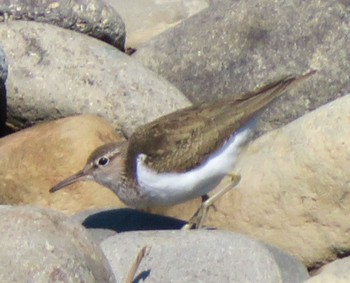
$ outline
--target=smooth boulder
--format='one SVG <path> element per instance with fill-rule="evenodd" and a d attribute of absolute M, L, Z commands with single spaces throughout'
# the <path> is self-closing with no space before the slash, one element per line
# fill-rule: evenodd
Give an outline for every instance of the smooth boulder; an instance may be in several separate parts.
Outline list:
<path fill-rule="evenodd" d="M 210 210 L 207 225 L 240 232 L 278 247 L 295 256 L 310 267 L 318 266 L 320 262 L 328 262 L 338 258 L 338 251 L 350 248 L 347 233 L 350 228 L 347 218 L 350 203 L 348 194 L 350 179 L 348 172 L 350 151 L 350 95 L 346 95 L 306 115 L 284 127 L 269 133 L 251 143 L 238 161 L 233 172 L 241 174 L 242 179 L 237 187 L 218 200 L 215 205 L 216 210 Z"/>
<path fill-rule="evenodd" d="M 305 267 L 291 256 L 275 248 L 253 240 L 243 235 L 221 231 L 212 231 L 203 230 L 199 231 L 158 231 L 122 233 L 109 238 L 101 243 L 101 247 L 109 261 L 118 280 L 124 282 L 129 263 L 134 259 L 139 250 L 145 246 L 149 248 L 149 254 L 143 259 L 135 277 L 148 282 L 236 282 L 240 283 L 247 282 L 255 283 L 266 282 L 281 282 L 300 283 L 309 277 Z"/>
<path fill-rule="evenodd" d="M 0 255 L 0 281 L 13 283 L 32 282 L 40 283 L 53 282 L 79 282 L 92 283 L 96 282 L 107 283 L 116 282 L 107 260 L 101 250 L 97 245 L 90 241 L 87 233 L 83 227 L 72 222 L 62 214 L 45 209 L 40 209 L 27 206 L 11 207 L 13 206 L 0 206 L 0 227 L 1 231 L 0 240 L 1 244 Z"/>
<path fill-rule="evenodd" d="M 0 23 L 0 40 L 4 50 L 8 56 L 10 68 L 7 84 L 8 96 L 8 117 L 17 122 L 17 126 L 22 128 L 44 121 L 56 119 L 77 114 L 94 114 L 107 118 L 116 128 L 119 124 L 126 133 L 130 134 L 136 127 L 177 109 L 190 105 L 189 101 L 173 86 L 166 81 L 144 67 L 140 63 L 109 45 L 88 36 L 43 23 L 15 21 L 6 23 Z"/>
<path fill-rule="evenodd" d="M 28 204 L 50 208 L 71 214 L 91 208 L 122 207 L 124 206 L 118 198 L 109 190 L 92 182 L 79 182 L 55 193 L 48 193 L 51 187 L 79 170 L 83 168 L 89 155 L 94 149 L 103 144 L 123 139 L 116 134 L 110 124 L 103 119 L 89 115 L 82 115 L 45 123 L 18 132 L 0 139 L 0 189 L 0 203 L 5 204 Z"/>
<path fill-rule="evenodd" d="M 116 47 L 121 50 L 124 50 L 125 36 L 125 26 L 123 21 L 119 14 L 109 4 L 103 0 L 66 0 L 54 1 L 38 0 L 34 1 L 26 0 L 3 0 L 0 4 L 0 22 L 4 22 L 16 20 L 27 21 L 31 21 L 47 23 L 86 34 L 106 42 Z"/>
<path fill-rule="evenodd" d="M 259 128 L 259 133 L 263 133 L 281 126 L 326 103 L 350 92 L 350 53 L 349 34 L 350 18 L 347 4 L 343 1 L 313 0 L 309 1 L 295 0 L 285 1 L 255 0 L 221 1 L 211 1 L 209 8 L 184 21 L 141 46 L 133 56 L 149 68 L 164 77 L 178 88 L 195 104 L 200 102 L 214 100 L 220 97 L 239 94 L 253 89 L 257 86 L 286 75 L 303 73 L 311 69 L 319 71 L 310 84 L 304 84 L 284 96 L 264 113 Z"/>

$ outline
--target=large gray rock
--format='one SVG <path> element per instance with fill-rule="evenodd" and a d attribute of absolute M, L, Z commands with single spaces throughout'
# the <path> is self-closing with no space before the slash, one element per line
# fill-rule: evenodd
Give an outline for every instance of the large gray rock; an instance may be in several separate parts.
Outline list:
<path fill-rule="evenodd" d="M 125 36 L 125 26 L 119 14 L 107 3 L 103 0 L 62 0 L 58 1 L 54 0 L 38 0 L 34 1 L 28 0 L 2 0 L 0 3 L 0 22 L 11 20 L 24 20 L 48 23 L 87 34 L 113 45 L 121 50 L 124 50 Z"/>
<path fill-rule="evenodd" d="M 92 282 L 115 282 L 115 279 L 107 261 L 99 247 L 89 240 L 87 233 L 80 225 L 75 224 L 61 214 L 53 211 L 31 207 L 22 207 L 0 206 L 0 228 L 1 232 L 0 239 L 1 246 L 0 253 L 0 282 L 7 282 L 15 283 L 30 282 L 42 283 L 51 282 Z"/>
<path fill-rule="evenodd" d="M 234 282 L 239 283 L 248 282 L 252 283 L 271 282 L 279 282 L 283 283 L 302 282 L 309 277 L 305 267 L 289 255 L 277 249 L 251 239 L 243 235 L 220 231 L 176 231 L 159 231 L 122 233 L 109 238 L 100 244 L 112 267 L 117 279 L 124 282 L 130 264 L 142 247 L 147 246 L 151 248 L 149 254 L 143 260 L 136 274 L 136 278 L 143 278 L 145 282 L 207 282 Z"/>
<path fill-rule="evenodd" d="M 312 85 L 302 86 L 279 100 L 270 110 L 265 112 L 262 118 L 265 122 L 259 131 L 266 131 L 286 123 L 317 107 L 350 91 L 350 20 L 349 5 L 344 1 L 313 0 L 309 1 L 295 0 L 288 1 L 252 0 L 228 1 L 213 1 L 209 8 L 190 18 L 138 48 L 134 56 L 146 66 L 165 77 L 183 92 L 194 103 L 212 100 L 218 97 L 240 93 L 254 88 L 259 84 L 290 73 L 302 73 L 310 69 L 319 70 Z"/>
<path fill-rule="evenodd" d="M 16 120 L 21 127 L 31 125 L 44 120 L 54 119 L 79 113 L 93 113 L 107 118 L 115 127 L 118 123 L 129 133 L 136 127 L 163 115 L 190 104 L 180 91 L 154 73 L 143 67 L 140 63 L 109 45 L 90 37 L 54 26 L 41 23 L 15 21 L 0 25 L 0 40 L 6 53 L 11 67 L 7 84 L 9 116 Z"/>

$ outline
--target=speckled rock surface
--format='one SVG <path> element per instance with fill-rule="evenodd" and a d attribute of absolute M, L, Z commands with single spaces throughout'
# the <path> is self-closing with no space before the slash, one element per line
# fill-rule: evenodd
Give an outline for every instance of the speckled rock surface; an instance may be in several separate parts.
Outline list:
<path fill-rule="evenodd" d="M 0 24 L 0 40 L 5 51 L 8 55 L 10 69 L 7 86 L 8 90 L 8 115 L 18 122 L 19 126 L 24 127 L 38 122 L 67 116 L 80 113 L 90 113 L 99 115 L 108 119 L 114 126 L 121 125 L 126 132 L 130 133 L 136 127 L 175 110 L 190 105 L 189 101 L 173 86 L 145 68 L 139 63 L 113 47 L 95 39 L 78 33 L 43 23 L 13 21 L 7 24 Z"/>
<path fill-rule="evenodd" d="M 302 282 L 309 277 L 303 265 L 287 254 L 275 248 L 253 240 L 243 235 L 228 232 L 200 230 L 202 231 L 158 231 L 122 233 L 109 238 L 100 244 L 112 267 L 117 279 L 124 282 L 128 268 L 127 264 L 133 260 L 140 249 L 145 246 L 150 247 L 150 252 L 142 261 L 135 278 L 142 279 L 146 282 L 207 282 L 248 282 L 252 283 L 271 282 Z"/>
<path fill-rule="evenodd" d="M 116 282 L 107 260 L 98 246 L 89 240 L 87 233 L 80 225 L 75 224 L 63 215 L 52 211 L 27 206 L 23 207 L 0 206 L 0 227 L 1 231 L 0 240 L 1 244 L 0 255 L 0 281 L 13 283 L 32 282 L 40 283 L 53 282 L 83 282 L 90 283 L 99 282 L 103 283 L 112 282 Z"/>
<path fill-rule="evenodd" d="M 285 124 L 306 113 L 350 91 L 350 21 L 349 4 L 343 1 L 314 0 L 310 1 L 294 0 L 289 1 L 251 0 L 227 1 L 212 1 L 209 8 L 186 20 L 139 47 L 133 57 L 168 80 L 181 90 L 192 102 L 207 101 L 227 95 L 232 95 L 253 89 L 257 85 L 284 75 L 302 73 L 310 69 L 318 69 L 318 76 L 312 85 L 300 87 L 284 96 L 264 113 L 259 128 L 260 134 Z"/>
<path fill-rule="evenodd" d="M 38 0 L 34 1 L 26 0 L 4 0 L 0 2 L 0 22 L 15 20 L 22 20 L 48 23 L 87 34 L 113 45 L 123 51 L 125 40 L 125 26 L 120 16 L 108 3 L 108 1 L 100 0 L 62 0 L 58 1 L 54 0 Z"/>

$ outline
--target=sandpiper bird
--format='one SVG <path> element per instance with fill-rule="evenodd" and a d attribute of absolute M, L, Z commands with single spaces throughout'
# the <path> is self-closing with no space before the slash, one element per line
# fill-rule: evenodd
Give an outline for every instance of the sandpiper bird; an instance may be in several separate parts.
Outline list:
<path fill-rule="evenodd" d="M 300 76 L 289 76 L 275 82 L 257 90 L 237 97 L 227 97 L 212 103 L 207 103 L 182 109 L 159 118 L 150 123 L 140 127 L 133 133 L 127 142 L 112 143 L 104 145 L 98 148 L 90 155 L 84 168 L 80 171 L 51 188 L 50 192 L 55 192 L 72 183 L 79 181 L 92 180 L 110 189 L 126 204 L 135 207 L 148 207 L 154 205 L 174 205 L 206 194 L 215 188 L 225 175 L 230 173 L 242 148 L 251 137 L 253 132 L 256 119 L 261 111 L 274 100 L 285 92 L 291 86 L 316 72 L 312 71 Z M 236 185 L 239 181 L 239 176 L 235 176 L 235 181 L 207 200 L 201 207 L 197 225 L 201 226 L 208 208 L 217 198 Z"/>

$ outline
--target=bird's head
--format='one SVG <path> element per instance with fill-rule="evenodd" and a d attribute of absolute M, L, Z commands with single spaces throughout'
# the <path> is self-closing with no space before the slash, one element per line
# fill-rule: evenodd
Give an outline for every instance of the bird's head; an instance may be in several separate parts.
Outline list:
<path fill-rule="evenodd" d="M 121 180 L 121 178 L 125 171 L 125 156 L 124 152 L 125 146 L 125 142 L 121 142 L 117 143 L 111 143 L 103 145 L 94 150 L 88 159 L 84 168 L 76 173 L 60 182 L 50 189 L 51 193 L 55 192 L 73 183 L 80 181 L 85 181 L 89 180 L 93 181 L 113 190 L 114 187 L 118 185 Z"/>

